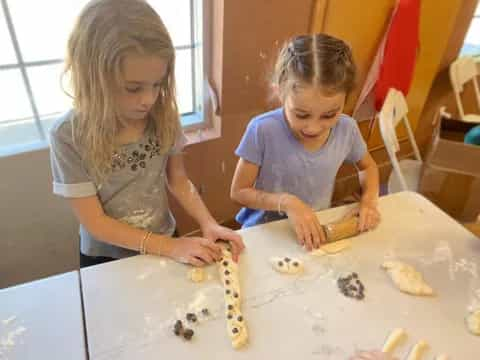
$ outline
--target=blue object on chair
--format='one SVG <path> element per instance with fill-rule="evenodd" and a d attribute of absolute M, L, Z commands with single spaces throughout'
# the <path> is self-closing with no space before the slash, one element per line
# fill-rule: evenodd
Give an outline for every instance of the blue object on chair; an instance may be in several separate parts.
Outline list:
<path fill-rule="evenodd" d="M 467 132 L 464 138 L 464 143 L 476 145 L 480 145 L 480 125 L 478 125 L 471 129 Z"/>

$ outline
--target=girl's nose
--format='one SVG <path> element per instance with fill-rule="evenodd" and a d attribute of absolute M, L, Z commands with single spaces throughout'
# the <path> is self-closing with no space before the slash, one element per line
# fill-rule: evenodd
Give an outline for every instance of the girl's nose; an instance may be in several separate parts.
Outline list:
<path fill-rule="evenodd" d="M 151 107 L 155 101 L 156 99 L 157 94 L 156 93 L 153 89 L 147 89 L 149 90 L 145 90 L 142 94 L 141 101 L 141 105 Z"/>

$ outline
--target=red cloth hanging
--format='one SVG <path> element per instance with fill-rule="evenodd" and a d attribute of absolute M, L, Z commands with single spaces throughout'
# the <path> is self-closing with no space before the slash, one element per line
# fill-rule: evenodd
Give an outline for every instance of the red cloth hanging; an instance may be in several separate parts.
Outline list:
<path fill-rule="evenodd" d="M 377 113 L 381 108 L 389 88 L 393 87 L 401 91 L 406 96 L 409 90 L 413 77 L 419 39 L 420 4 L 420 0 L 398 0 L 392 13 L 384 35 L 378 47 L 377 52 L 370 68 L 352 116 L 359 121 L 371 120 L 370 128 L 372 128 Z"/>
<path fill-rule="evenodd" d="M 392 21 L 386 41 L 382 62 L 380 68 L 379 76 L 375 88 L 375 107 L 377 111 L 380 111 L 389 88 L 393 87 L 402 92 L 406 96 L 409 91 L 413 78 L 419 41 L 420 0 L 399 0 L 396 11 L 393 15 Z"/>

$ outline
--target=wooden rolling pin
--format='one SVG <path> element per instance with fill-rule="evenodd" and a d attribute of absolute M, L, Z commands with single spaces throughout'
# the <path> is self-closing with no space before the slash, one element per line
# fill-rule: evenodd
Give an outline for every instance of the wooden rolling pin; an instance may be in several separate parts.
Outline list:
<path fill-rule="evenodd" d="M 337 241 L 354 236 L 359 235 L 358 224 L 359 219 L 356 215 L 343 221 L 331 223 L 330 224 L 322 225 L 323 231 L 324 229 L 325 237 L 327 242 L 333 242 Z"/>

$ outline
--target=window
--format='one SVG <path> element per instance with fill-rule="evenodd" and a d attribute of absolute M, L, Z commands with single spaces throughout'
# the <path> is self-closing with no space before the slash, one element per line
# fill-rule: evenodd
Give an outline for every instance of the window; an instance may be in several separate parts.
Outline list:
<path fill-rule="evenodd" d="M 88 0 L 46 0 L 42 1 L 20 0 L 0 0 L 0 89 L 0 155 L 10 154 L 39 147 L 45 147 L 49 128 L 57 116 L 71 107 L 71 99 L 63 93 L 60 83 L 60 77 L 63 66 L 63 56 L 70 31 L 76 17 Z M 184 127 L 200 126 L 203 121 L 203 102 L 202 89 L 203 85 L 202 36 L 202 0 L 147 0 L 162 18 L 172 37 L 176 50 L 176 73 L 178 101 Z"/>
<path fill-rule="evenodd" d="M 474 16 L 471 23 L 468 31 L 462 48 L 460 54 L 463 55 L 480 56 L 480 5 L 478 5 L 475 11 Z"/>

